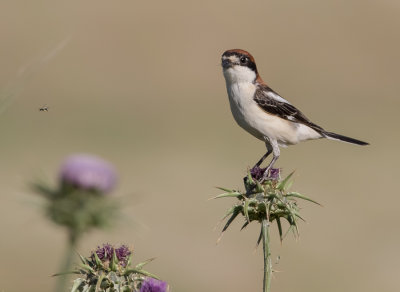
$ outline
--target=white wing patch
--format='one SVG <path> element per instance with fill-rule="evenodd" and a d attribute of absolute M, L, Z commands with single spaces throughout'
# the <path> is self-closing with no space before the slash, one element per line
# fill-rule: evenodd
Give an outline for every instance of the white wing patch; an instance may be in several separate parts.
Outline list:
<path fill-rule="evenodd" d="M 283 98 L 278 94 L 272 91 L 264 91 L 265 94 L 272 99 L 276 100 L 277 101 L 286 103 L 290 104 L 287 100 Z"/>
<path fill-rule="evenodd" d="M 295 121 L 295 118 L 292 116 L 286 116 L 288 120 L 293 121 Z"/>

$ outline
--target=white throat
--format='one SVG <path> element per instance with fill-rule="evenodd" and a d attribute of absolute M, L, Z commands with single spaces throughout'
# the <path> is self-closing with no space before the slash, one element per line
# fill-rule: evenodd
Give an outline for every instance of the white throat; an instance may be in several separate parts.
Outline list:
<path fill-rule="evenodd" d="M 252 70 L 250 68 L 243 66 L 239 66 L 237 65 L 230 68 L 226 69 L 223 70 L 223 72 L 227 85 L 230 85 L 234 83 L 253 83 L 256 79 L 256 73 Z"/>

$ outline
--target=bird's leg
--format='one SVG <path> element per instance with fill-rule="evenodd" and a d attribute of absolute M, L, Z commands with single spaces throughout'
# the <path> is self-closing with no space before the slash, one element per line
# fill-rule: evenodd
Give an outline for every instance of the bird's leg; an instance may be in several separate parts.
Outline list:
<path fill-rule="evenodd" d="M 272 153 L 273 149 L 273 147 L 269 141 L 269 140 L 266 136 L 265 141 L 265 146 L 266 144 L 267 151 L 255 165 L 252 169 L 255 169 L 256 167 L 260 167 L 260 166 L 267 157 Z"/>
<path fill-rule="evenodd" d="M 270 169 L 272 168 L 275 162 L 276 162 L 280 155 L 280 150 L 278 144 L 276 140 L 270 140 L 270 147 L 272 147 L 273 157 L 273 158 L 265 170 L 265 171 L 263 175 L 262 181 L 264 181 L 268 178 Z M 268 148 L 268 143 L 267 146 Z"/>
<path fill-rule="evenodd" d="M 266 180 L 268 178 L 269 174 L 269 172 L 278 158 L 280 157 L 278 156 L 274 156 L 273 158 L 265 170 L 263 175 L 262 182 Z"/>
<path fill-rule="evenodd" d="M 272 149 L 268 149 L 268 150 L 255 165 L 252 169 L 257 168 L 255 167 L 260 167 L 260 166 L 265 159 L 272 153 Z"/>
<path fill-rule="evenodd" d="M 262 173 L 259 172 L 263 170 L 260 167 L 260 166 L 267 157 L 272 153 L 273 149 L 271 145 L 267 142 L 269 140 L 266 140 L 266 143 L 267 151 L 255 165 L 250 170 L 250 172 L 253 177 L 254 178 L 258 180 L 262 179 L 264 175 L 264 173 L 260 174 Z M 248 177 L 246 176 L 242 179 L 244 179 L 244 184 L 247 185 L 247 183 Z M 247 192 L 251 192 L 254 189 L 255 185 L 254 185 L 250 188 L 252 189 L 248 189 Z"/>

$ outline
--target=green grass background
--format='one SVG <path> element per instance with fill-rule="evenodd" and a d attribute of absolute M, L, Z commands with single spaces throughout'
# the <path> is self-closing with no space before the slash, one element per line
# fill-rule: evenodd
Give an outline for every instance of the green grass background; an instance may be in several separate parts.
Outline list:
<path fill-rule="evenodd" d="M 265 146 L 238 127 L 231 116 L 219 58 L 225 49 L 240 48 L 248 50 L 255 56 L 261 75 L 270 86 L 298 107 L 316 123 L 331 131 L 368 141 L 371 146 L 359 147 L 334 141 L 311 141 L 283 150 L 277 166 L 282 167 L 285 175 L 296 169 L 294 188 L 323 204 L 323 208 L 304 203 L 302 213 L 309 223 L 300 225 L 300 241 L 289 237 L 280 245 L 275 227 L 272 231 L 274 257 L 281 256 L 272 285 L 273 291 L 389 291 L 398 291 L 400 231 L 398 180 L 399 144 L 400 2 L 391 0 L 373 1 L 358 0 L 294 1 L 271 0 L 229 1 L 102 1 L 25 1 L 3 0 L 0 5 L 0 93 L 3 112 L 0 116 L 0 263 L 0 291 L 52 291 L 55 280 L 49 276 L 57 271 L 64 247 L 65 234 L 42 217 L 39 199 L 30 193 L 27 184 L 37 177 L 55 183 L 57 167 L 66 155 L 76 152 L 94 153 L 112 162 L 119 171 L 119 186 L 114 195 L 124 199 L 124 217 L 114 230 L 86 235 L 78 251 L 86 255 L 98 244 L 105 242 L 133 244 L 136 262 L 155 256 L 156 260 L 147 269 L 169 282 L 175 292 L 260 291 L 262 282 L 262 249 L 254 249 L 259 230 L 255 223 L 241 233 L 239 221 L 230 228 L 219 245 L 214 244 L 220 233 L 212 229 L 234 200 L 206 201 L 219 192 L 213 186 L 240 188 L 247 167 L 255 163 L 265 151 Z M 39 112 L 38 107 L 49 105 L 49 112 Z"/>

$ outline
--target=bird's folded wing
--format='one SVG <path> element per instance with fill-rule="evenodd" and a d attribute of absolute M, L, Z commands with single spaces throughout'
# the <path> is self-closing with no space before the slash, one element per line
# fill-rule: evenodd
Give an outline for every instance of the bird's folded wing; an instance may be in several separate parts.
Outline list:
<path fill-rule="evenodd" d="M 317 125 L 313 123 L 299 110 L 266 85 L 259 85 L 254 95 L 254 99 L 258 106 L 266 112 L 270 114 L 274 115 L 286 120 L 296 123 L 300 123 L 305 125 L 311 128 L 320 133 L 324 132 L 324 129 Z"/>

